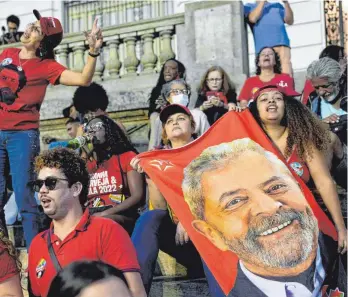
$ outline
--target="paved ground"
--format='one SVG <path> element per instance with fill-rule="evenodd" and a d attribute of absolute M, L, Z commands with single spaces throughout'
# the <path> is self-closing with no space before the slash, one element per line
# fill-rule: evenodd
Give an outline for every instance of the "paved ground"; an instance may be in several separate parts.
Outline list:
<path fill-rule="evenodd" d="M 188 280 L 184 278 L 156 277 L 153 282 L 152 285 L 149 297 L 201 297 L 210 296 L 207 283 L 205 279 L 194 279 Z"/>

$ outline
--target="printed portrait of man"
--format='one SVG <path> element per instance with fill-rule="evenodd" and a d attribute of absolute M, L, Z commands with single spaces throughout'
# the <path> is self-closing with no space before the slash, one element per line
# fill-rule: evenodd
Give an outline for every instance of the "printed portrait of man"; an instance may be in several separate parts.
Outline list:
<path fill-rule="evenodd" d="M 321 296 L 321 289 L 326 276 L 326 268 L 333 261 L 329 253 L 338 245 L 328 237 L 319 232 L 317 221 L 299 185 L 286 165 L 275 155 L 247 137 L 207 148 L 185 168 L 182 186 L 184 197 L 194 217 L 192 224 L 195 230 L 210 240 L 218 249 L 235 253 L 239 259 L 238 270 L 235 285 L 229 296 L 243 297 L 248 296 L 256 297 L 261 296 L 281 297 L 294 296 L 300 297 Z"/>

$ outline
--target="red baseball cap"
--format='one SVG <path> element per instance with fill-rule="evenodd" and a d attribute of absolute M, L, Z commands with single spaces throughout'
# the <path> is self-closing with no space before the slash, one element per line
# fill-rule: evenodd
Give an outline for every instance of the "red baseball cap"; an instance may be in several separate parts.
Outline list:
<path fill-rule="evenodd" d="M 302 95 L 291 88 L 288 87 L 286 88 L 281 87 L 277 85 L 267 85 L 260 88 L 255 92 L 254 96 L 254 100 L 256 101 L 258 97 L 262 94 L 266 92 L 273 91 L 278 91 L 283 94 L 287 96 L 298 96 Z"/>
<path fill-rule="evenodd" d="M 54 48 L 58 45 L 59 45 L 63 37 L 63 30 L 62 26 L 60 22 L 57 18 L 49 17 L 42 17 L 40 13 L 36 10 L 32 10 L 36 18 L 40 21 L 41 29 L 44 35 L 46 36 L 53 47 Z"/>
<path fill-rule="evenodd" d="M 182 113 L 192 116 L 192 115 L 189 109 L 185 106 L 177 104 L 172 104 L 170 105 L 169 105 L 162 110 L 160 114 L 160 119 L 163 124 L 166 123 L 166 122 L 169 117 L 170 116 L 177 113 Z"/>

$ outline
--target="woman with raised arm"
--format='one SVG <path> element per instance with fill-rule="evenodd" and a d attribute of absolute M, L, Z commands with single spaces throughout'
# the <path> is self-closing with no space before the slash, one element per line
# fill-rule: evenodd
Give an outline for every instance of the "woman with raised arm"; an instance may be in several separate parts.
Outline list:
<path fill-rule="evenodd" d="M 6 178 L 4 170 L 4 163 L 7 155 L 9 159 L 16 200 L 22 220 L 27 248 L 38 231 L 37 220 L 38 211 L 33 192 L 26 185 L 33 177 L 33 171 L 32 164 L 40 149 L 39 130 L 40 107 L 44 99 L 48 84 L 55 85 L 59 84 L 71 86 L 86 86 L 91 83 L 100 49 L 103 43 L 102 33 L 95 19 L 91 33 L 84 32 L 89 46 L 88 59 L 81 73 L 72 71 L 54 60 L 54 48 L 59 45 L 63 37 L 63 31 L 61 23 L 57 18 L 49 17 L 42 17 L 38 11 L 33 10 L 37 21 L 29 24 L 21 38 L 22 48 L 7 48 L 0 55 L 0 170 L 0 222 L 5 223 L 3 208 L 6 203 Z"/>

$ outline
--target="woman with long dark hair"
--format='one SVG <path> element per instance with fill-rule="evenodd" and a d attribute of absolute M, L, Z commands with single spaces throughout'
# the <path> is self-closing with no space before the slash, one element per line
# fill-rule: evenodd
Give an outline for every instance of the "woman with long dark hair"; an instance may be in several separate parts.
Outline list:
<path fill-rule="evenodd" d="M 88 206 L 96 215 L 110 218 L 119 223 L 130 233 L 138 216 L 138 209 L 142 201 L 144 194 L 144 181 L 142 175 L 137 172 L 130 166 L 130 162 L 137 154 L 136 150 L 118 125 L 111 119 L 105 116 L 97 116 L 89 121 L 85 127 L 85 132 L 93 137 L 93 150 L 88 159 L 87 163 L 87 167 L 91 177 L 88 198 Z"/>
<path fill-rule="evenodd" d="M 339 249 L 341 253 L 347 252 L 347 233 L 335 184 L 330 174 L 329 166 L 325 156 L 330 144 L 330 133 L 319 119 L 307 108 L 299 101 L 294 99 L 291 95 L 284 90 L 276 86 L 269 85 L 259 89 L 255 96 L 255 100 L 250 106 L 250 110 L 257 122 L 276 147 L 284 157 L 288 163 L 307 185 L 324 211 L 332 218 L 338 232 L 338 239 Z M 347 199 L 341 202 L 347 204 Z"/>
<path fill-rule="evenodd" d="M 19 258 L 18 252 L 15 248 L 10 240 L 6 237 L 4 228 L 0 225 L 0 297 L 4 296 L 5 297 L 11 296 L 12 297 L 23 297 L 23 293 L 20 280 L 20 274 L 22 266 Z"/>
<path fill-rule="evenodd" d="M 185 79 L 186 69 L 184 65 L 179 61 L 173 58 L 167 60 L 162 66 L 156 86 L 152 90 L 149 99 L 149 110 L 148 114 L 150 121 L 150 132 L 149 149 L 153 148 L 155 141 L 155 136 L 156 136 L 153 132 L 152 128 L 155 124 L 155 122 L 159 115 L 161 111 L 167 104 L 166 100 L 161 96 L 161 93 L 163 85 L 173 80 L 183 78 L 181 79 Z"/>
<path fill-rule="evenodd" d="M 293 80 L 288 74 L 281 73 L 281 66 L 280 59 L 278 55 L 273 48 L 266 47 L 262 49 L 256 57 L 255 61 L 256 67 L 256 75 L 248 78 L 245 82 L 238 97 L 239 104 L 243 108 L 247 106 L 249 101 L 253 99 L 255 92 L 260 88 L 266 85 L 270 84 L 275 85 L 279 85 L 280 87 L 294 89 L 294 85 Z"/>
<path fill-rule="evenodd" d="M 196 103 L 195 108 L 200 108 L 206 115 L 208 119 L 210 126 L 223 115 L 227 112 L 229 108 L 233 109 L 237 108 L 236 94 L 235 87 L 228 75 L 222 67 L 218 66 L 212 66 L 207 70 L 203 76 L 198 89 L 198 97 Z"/>
<path fill-rule="evenodd" d="M 4 163 L 7 157 L 9 159 L 14 188 L 16 195 L 16 201 L 22 220 L 26 245 L 29 246 L 33 238 L 38 232 L 38 211 L 33 192 L 27 187 L 27 183 L 33 179 L 33 161 L 40 151 L 39 127 L 40 107 L 44 99 L 48 84 L 54 85 L 59 84 L 73 86 L 87 85 L 91 82 L 95 69 L 97 57 L 104 41 L 96 19 L 91 32 L 85 34 L 89 47 L 88 59 L 82 73 L 75 72 L 68 69 L 54 60 L 54 50 L 60 43 L 63 37 L 62 25 L 58 19 L 50 17 L 41 17 L 38 11 L 34 10 L 37 21 L 29 24 L 21 38 L 22 48 L 7 48 L 0 55 L 0 173 L 0 222 L 5 223 L 3 209 L 6 202 L 5 194 L 6 180 L 4 169 Z"/>

